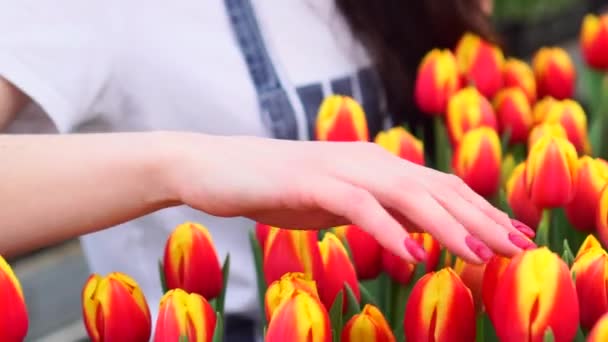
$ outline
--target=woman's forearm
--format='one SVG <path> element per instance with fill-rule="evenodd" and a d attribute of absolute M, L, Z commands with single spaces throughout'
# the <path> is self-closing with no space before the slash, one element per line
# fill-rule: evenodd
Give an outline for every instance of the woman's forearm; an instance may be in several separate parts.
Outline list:
<path fill-rule="evenodd" d="M 168 167 L 172 162 L 171 147 L 177 133 L 130 133 L 126 134 L 49 135 L 0 135 L 0 223 L 1 227 L 0 254 L 11 255 L 111 226 L 162 208 L 177 204 L 177 200 L 168 187 Z"/>

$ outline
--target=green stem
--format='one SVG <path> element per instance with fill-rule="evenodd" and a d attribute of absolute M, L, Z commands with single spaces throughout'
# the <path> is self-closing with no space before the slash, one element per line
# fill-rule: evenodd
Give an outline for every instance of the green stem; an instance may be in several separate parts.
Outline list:
<path fill-rule="evenodd" d="M 449 157 L 450 152 L 449 143 L 447 140 L 447 132 L 443 120 L 443 116 L 435 116 L 434 119 L 435 150 L 435 166 L 439 171 L 448 172 L 450 171 L 449 161 L 450 155 Z"/>
<path fill-rule="evenodd" d="M 550 235 L 549 229 L 551 218 L 551 213 L 550 209 L 545 209 L 542 214 L 542 218 L 536 235 L 536 244 L 540 246 L 545 246 L 550 247 Z"/>

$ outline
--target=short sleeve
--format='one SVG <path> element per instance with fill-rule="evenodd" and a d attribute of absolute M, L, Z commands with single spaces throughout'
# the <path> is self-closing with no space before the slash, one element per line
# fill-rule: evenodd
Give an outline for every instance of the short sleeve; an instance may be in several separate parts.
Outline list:
<path fill-rule="evenodd" d="M 0 0 L 0 74 L 29 96 L 51 119 L 59 132 L 68 132 L 77 125 L 93 118 L 95 102 L 100 96 L 111 76 L 111 66 L 116 47 L 114 31 L 117 23 L 113 1 L 87 0 L 61 0 L 49 1 L 27 0 Z"/>

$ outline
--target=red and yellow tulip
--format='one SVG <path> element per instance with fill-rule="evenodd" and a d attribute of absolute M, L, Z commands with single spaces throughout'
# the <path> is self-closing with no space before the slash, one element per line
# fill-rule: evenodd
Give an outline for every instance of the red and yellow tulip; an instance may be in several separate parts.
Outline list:
<path fill-rule="evenodd" d="M 357 277 L 355 269 L 351 262 L 347 251 L 338 237 L 330 232 L 326 232 L 319 244 L 319 248 L 324 269 L 324 277 L 320 291 L 320 297 L 327 309 L 331 308 L 338 294 L 342 291 L 344 310 L 347 308 L 346 291 L 346 283 L 351 288 L 358 301 L 360 299 L 360 295 Z"/>
<path fill-rule="evenodd" d="M 527 97 L 529 104 L 535 104 L 537 96 L 536 83 L 532 69 L 528 64 L 521 60 L 513 58 L 506 59 L 504 66 L 503 74 L 504 86 L 505 88 L 516 87 L 521 89 Z"/>
<path fill-rule="evenodd" d="M 502 156 L 500 141 L 498 136 L 495 130 L 489 127 L 480 127 L 467 132 L 458 146 L 453 157 L 452 166 L 455 174 L 461 178 L 470 187 L 479 194 L 485 197 L 489 197 L 496 193 L 500 184 L 500 171 Z"/>
<path fill-rule="evenodd" d="M 511 259 L 498 255 L 494 255 L 486 265 L 485 268 L 482 281 L 482 298 L 485 311 L 489 316 L 492 321 L 492 316 L 494 304 L 494 299 L 496 295 L 496 290 L 501 279 L 505 271 L 511 260 Z"/>
<path fill-rule="evenodd" d="M 576 70 L 570 57 L 564 49 L 559 47 L 543 47 L 535 53 L 532 63 L 537 85 L 538 94 L 540 97 L 549 96 L 559 99 L 571 98 L 574 93 L 576 74 Z"/>
<path fill-rule="evenodd" d="M 294 294 L 291 298 L 285 299 L 283 303 L 276 309 L 268 326 L 265 339 L 266 342 L 332 342 L 332 334 L 328 312 L 318 299 L 305 292 L 299 292 Z"/>
<path fill-rule="evenodd" d="M 412 278 L 415 267 L 415 265 L 404 260 L 400 257 L 385 249 L 382 254 L 382 266 L 384 271 L 396 282 L 402 285 L 408 285 Z M 427 253 L 427 259 L 425 263 L 426 272 L 430 272 L 435 270 L 439 263 L 439 259 L 441 255 L 441 247 L 438 241 L 429 234 L 425 233 L 410 233 L 410 237 L 421 245 Z"/>
<path fill-rule="evenodd" d="M 601 342 L 608 341 L 608 311 L 599 319 L 587 337 L 587 342 Z"/>
<path fill-rule="evenodd" d="M 602 190 L 608 181 L 608 165 L 601 160 L 592 158 L 588 156 L 583 156 L 578 160 L 577 167 L 577 180 L 575 186 L 573 199 L 564 207 L 566 216 L 571 224 L 576 228 L 583 231 L 595 231 L 598 204 Z"/>
<path fill-rule="evenodd" d="M 513 212 L 515 218 L 536 230 L 540 222 L 542 215 L 542 209 L 536 206 L 532 201 L 526 188 L 525 175 L 526 164 L 523 162 L 516 166 L 506 184 L 506 194 L 508 203 Z"/>
<path fill-rule="evenodd" d="M 600 242 L 596 239 L 594 235 L 590 234 L 585 238 L 585 239 L 579 248 L 579 249 L 575 258 L 575 259 L 580 257 L 583 253 L 587 252 L 588 250 L 597 248 L 602 249 L 602 246 Z"/>
<path fill-rule="evenodd" d="M 468 131 L 475 128 L 486 126 L 497 129 L 497 122 L 495 113 L 489 101 L 478 92 L 478 90 L 472 87 L 468 87 L 458 91 L 449 101 L 446 122 L 448 133 L 453 145 L 457 146 Z"/>
<path fill-rule="evenodd" d="M 537 125 L 543 123 L 549 112 L 549 111 L 554 104 L 559 101 L 550 96 L 546 96 L 534 104 L 532 108 L 532 113 L 534 125 Z"/>
<path fill-rule="evenodd" d="M 317 240 L 317 232 L 313 231 L 295 230 L 272 228 L 267 238 L 264 254 L 264 277 L 268 285 L 275 281 L 280 279 L 285 273 L 294 272 L 300 272 L 308 274 L 319 283 L 323 278 L 323 266 Z"/>
<path fill-rule="evenodd" d="M 414 136 L 402 127 L 395 127 L 385 131 L 381 132 L 375 137 L 375 142 L 393 154 L 417 164 L 421 165 L 425 165 L 425 159 L 423 146 L 423 142 Z"/>
<path fill-rule="evenodd" d="M 28 319 L 28 313 L 21 285 L 9 264 L 5 260 L 1 255 L 0 258 L 0 303 L 2 303 L 3 310 L 0 310 L 0 341 L 13 342 L 22 342 L 25 338 L 27 334 L 29 324 Z M 93 340 L 94 342 L 100 340 Z"/>
<path fill-rule="evenodd" d="M 212 307 L 203 296 L 195 293 L 188 293 L 181 289 L 170 290 L 161 298 L 159 312 L 155 330 L 154 342 L 176 341 L 180 341 L 182 337 L 187 337 L 187 341 L 192 342 L 212 342 L 216 324 L 216 315 Z"/>
<path fill-rule="evenodd" d="M 577 165 L 578 157 L 575 148 L 568 140 L 552 136 L 546 135 L 539 139 L 534 145 L 529 153 L 526 164 L 526 185 L 532 201 L 538 208 L 553 208 L 562 206 L 570 202 L 574 195 L 574 191 L 577 180 Z"/>
<path fill-rule="evenodd" d="M 528 151 L 531 151 L 534 144 L 542 137 L 546 135 L 567 139 L 567 134 L 565 130 L 561 124 L 557 123 L 541 123 L 541 124 L 534 126 L 531 131 L 528 140 Z"/>
<path fill-rule="evenodd" d="M 475 318 L 475 310 L 472 296 L 470 291 L 451 268 L 445 268 L 439 271 L 426 274 L 414 286 L 406 305 L 404 323 L 405 336 L 408 341 L 452 341 L 456 342 L 474 341 L 476 333 Z"/>
<path fill-rule="evenodd" d="M 255 230 L 255 232 L 256 238 L 260 246 L 262 252 L 263 251 L 264 251 L 266 239 L 270 231 L 273 227 L 271 226 L 259 223 L 256 223 Z"/>
<path fill-rule="evenodd" d="M 455 57 L 448 49 L 444 50 L 434 49 L 426 54 L 418 68 L 414 94 L 417 106 L 424 112 L 431 115 L 442 115 L 445 113 L 448 100 L 460 87 L 460 80 Z"/>
<path fill-rule="evenodd" d="M 388 323 L 383 315 L 378 308 L 370 304 L 366 304 L 360 313 L 353 316 L 345 325 L 341 335 L 341 342 L 395 342 L 396 340 Z"/>
<path fill-rule="evenodd" d="M 608 245 L 608 185 L 602 189 L 600 196 L 597 210 L 596 223 L 597 234 L 599 239 L 604 245 Z"/>
<path fill-rule="evenodd" d="M 575 147 L 579 154 L 587 154 L 591 153 L 591 147 L 587 132 L 587 117 L 582 107 L 577 102 L 567 99 L 555 103 L 550 107 L 544 122 L 549 123 L 559 123 L 565 130 L 570 141 Z"/>
<path fill-rule="evenodd" d="M 608 69 L 608 13 L 601 16 L 590 14 L 585 16 L 582 24 L 580 36 L 580 43 L 582 54 L 587 64 L 593 68 L 604 70 Z"/>
<path fill-rule="evenodd" d="M 510 133 L 510 143 L 526 143 L 529 132 L 533 124 L 532 114 L 530 106 L 525 94 L 520 88 L 511 87 L 500 90 L 497 94 L 494 100 L 494 107 L 498 120 L 501 134 L 508 130 Z"/>
<path fill-rule="evenodd" d="M 321 105 L 318 114 L 316 122 L 316 139 L 323 141 L 369 141 L 369 135 L 366 117 L 363 109 L 359 103 L 351 97 L 339 95 L 333 95 L 326 98 Z"/>
<path fill-rule="evenodd" d="M 476 88 L 485 96 L 492 97 L 503 85 L 503 74 L 504 56 L 501 50 L 495 45 L 472 33 L 465 33 L 457 44 L 455 51 L 458 67 L 466 83 L 474 83 Z"/>
<path fill-rule="evenodd" d="M 500 278 L 496 290 L 492 307 L 493 312 L 490 316 L 493 320 L 497 335 L 501 341 L 506 342 L 542 341 L 547 330 L 551 329 L 557 342 L 568 342 L 573 340 L 578 329 L 579 307 L 576 291 L 567 264 L 557 255 L 545 247 L 536 249 L 524 251 L 513 258 Z"/>
<path fill-rule="evenodd" d="M 275 311 L 284 301 L 293 297 L 300 292 L 305 292 L 317 299 L 319 298 L 315 281 L 312 280 L 308 274 L 294 272 L 296 273 L 287 273 L 278 280 L 271 284 L 266 291 L 265 296 L 265 309 L 267 320 L 270 321 Z"/>
<path fill-rule="evenodd" d="M 176 227 L 170 236 L 165 246 L 163 267 L 164 275 L 168 289 L 180 288 L 188 292 L 198 293 L 209 300 L 216 298 L 221 292 L 223 285 L 223 276 L 217 253 L 210 234 L 206 228 L 199 223 L 186 222 Z"/>
<path fill-rule="evenodd" d="M 108 341 L 121 341 L 148 342 L 151 334 L 151 319 L 148 305 L 143 293 L 136 282 L 126 274 L 115 272 L 103 277 L 97 274 L 92 274 L 85 283 L 82 293 L 82 306 L 83 318 L 87 332 L 91 340 L 95 342 Z"/>
<path fill-rule="evenodd" d="M 375 279 L 381 273 L 382 259 L 382 247 L 371 235 L 355 225 L 336 227 L 333 232 L 344 241 L 346 241 L 350 249 L 358 279 L 363 280 Z"/>
<path fill-rule="evenodd" d="M 576 258 L 572 266 L 571 270 L 575 277 L 575 284 L 579 302 L 580 320 L 582 326 L 587 329 L 591 329 L 602 315 L 608 311 L 608 254 L 600 247 L 594 247 L 585 251 Z"/>
<path fill-rule="evenodd" d="M 486 264 L 475 264 L 469 263 L 459 258 L 457 258 L 453 267 L 454 271 L 471 292 L 477 312 L 480 311 L 483 305 L 482 296 L 482 289 L 484 273 Z"/>

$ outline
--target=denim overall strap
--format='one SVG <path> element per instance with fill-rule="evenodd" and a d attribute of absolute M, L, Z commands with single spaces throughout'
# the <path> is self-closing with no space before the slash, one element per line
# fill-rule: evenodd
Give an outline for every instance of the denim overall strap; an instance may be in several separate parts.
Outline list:
<path fill-rule="evenodd" d="M 250 0 L 224 0 L 228 15 L 236 38 L 248 67 L 249 72 L 256 89 L 263 122 L 275 138 L 297 140 L 298 136 L 298 125 L 294 108 L 290 101 L 270 58 L 266 47 Z"/>

